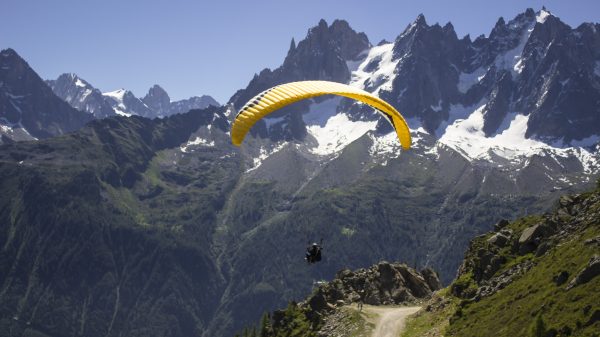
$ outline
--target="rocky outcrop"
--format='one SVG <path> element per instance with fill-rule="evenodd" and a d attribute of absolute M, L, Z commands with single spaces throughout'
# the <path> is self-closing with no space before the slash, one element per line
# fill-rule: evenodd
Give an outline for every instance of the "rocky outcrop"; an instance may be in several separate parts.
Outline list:
<path fill-rule="evenodd" d="M 347 269 L 340 271 L 332 282 L 320 286 L 316 294 L 306 302 L 315 309 L 331 307 L 323 303 L 328 303 L 332 305 L 346 304 L 360 301 L 362 299 L 366 304 L 379 305 L 399 304 L 413 301 L 427 297 L 434 291 L 441 288 L 441 283 L 434 271 L 430 270 L 425 271 L 426 276 L 420 273 L 404 264 L 383 262 L 372 267 L 351 271 Z"/>
<path fill-rule="evenodd" d="M 552 213 L 545 214 L 541 219 L 520 230 L 512 230 L 508 221 L 502 220 L 494 226 L 495 231 L 481 236 L 471 241 L 464 260 L 459 269 L 457 279 L 451 286 L 452 293 L 463 298 L 477 299 L 491 295 L 504 288 L 536 265 L 536 258 L 544 255 L 559 244 L 587 226 L 600 216 L 598 209 L 594 207 L 600 200 L 600 196 L 596 194 L 587 195 L 579 194 L 563 196 L 558 200 L 556 210 Z M 600 258 L 596 255 L 589 262 L 569 283 L 566 287 L 567 291 L 578 285 L 585 283 L 600 274 Z M 569 274 L 564 271 L 552 277 L 552 281 L 557 285 L 561 285 L 568 281 Z M 584 241 L 584 245 L 597 245 L 600 240 L 597 236 Z M 510 260 L 514 260 L 519 257 L 522 261 L 509 267 L 503 266 Z"/>
<path fill-rule="evenodd" d="M 588 282 L 592 279 L 600 274 L 600 255 L 596 255 L 592 257 L 584 269 L 579 272 L 573 280 L 569 284 L 566 288 L 567 291 L 577 286 Z"/>
<path fill-rule="evenodd" d="M 439 276 L 433 269 L 429 268 L 426 268 L 421 271 L 421 274 L 426 281 L 429 286 L 431 290 L 437 290 L 442 288 L 442 284 L 439 278 Z"/>
<path fill-rule="evenodd" d="M 280 332 L 296 329 L 299 321 L 304 322 L 310 331 L 305 333 L 315 333 L 320 330 L 320 335 L 327 335 L 326 331 L 335 331 L 337 326 L 331 326 L 330 322 L 346 319 L 346 315 L 340 311 L 340 307 L 353 303 L 360 302 L 372 305 L 394 305 L 412 303 L 430 298 L 433 292 L 441 288 L 441 283 L 436 272 L 428 268 L 420 273 L 404 264 L 398 263 L 381 262 L 369 268 L 352 271 L 348 269 L 344 269 L 338 272 L 332 281 L 320 284 L 306 300 L 300 303 L 290 302 L 288 309 L 275 311 L 271 316 L 270 329 L 265 330 L 266 336 L 278 336 Z M 339 319 L 328 319 L 332 317 L 339 317 Z"/>

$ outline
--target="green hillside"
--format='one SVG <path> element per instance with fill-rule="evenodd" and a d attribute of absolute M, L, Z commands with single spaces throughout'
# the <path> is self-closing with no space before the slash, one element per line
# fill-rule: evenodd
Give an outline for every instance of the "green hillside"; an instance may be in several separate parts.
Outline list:
<path fill-rule="evenodd" d="M 562 197 L 553 213 L 536 216 L 529 216 L 510 223 L 500 223 L 496 231 L 476 238 L 471 243 L 456 280 L 446 289 L 433 299 L 428 307 L 411 320 L 406 331 L 402 336 L 485 336 L 598 336 L 600 332 L 600 218 L 600 186 L 594 192 Z M 498 241 L 499 236 L 507 237 L 506 243 Z"/>

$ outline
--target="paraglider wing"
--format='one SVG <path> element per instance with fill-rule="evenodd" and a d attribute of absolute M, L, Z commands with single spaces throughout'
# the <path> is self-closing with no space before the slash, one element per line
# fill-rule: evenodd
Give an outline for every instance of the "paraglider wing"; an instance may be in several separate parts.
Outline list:
<path fill-rule="evenodd" d="M 301 81 L 282 84 L 268 89 L 257 95 L 244 105 L 237 115 L 233 123 L 231 133 L 232 143 L 237 146 L 241 145 L 246 135 L 250 129 L 257 121 L 276 110 L 293 103 L 301 100 L 323 95 L 330 94 L 342 96 L 354 99 L 364 103 L 374 108 L 384 115 L 394 128 L 399 139 L 403 149 L 409 149 L 411 145 L 411 138 L 409 129 L 405 120 L 397 110 L 388 103 L 373 95 L 363 90 L 344 84 L 326 81 Z"/>

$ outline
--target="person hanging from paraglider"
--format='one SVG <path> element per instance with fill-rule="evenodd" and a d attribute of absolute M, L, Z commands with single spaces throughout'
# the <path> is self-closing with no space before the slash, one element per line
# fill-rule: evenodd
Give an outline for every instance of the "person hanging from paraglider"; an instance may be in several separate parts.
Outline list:
<path fill-rule="evenodd" d="M 320 244 L 318 244 L 315 242 L 311 245 L 308 246 L 306 252 L 305 259 L 309 265 L 310 264 L 315 263 L 321 261 L 322 255 L 321 257 L 322 251 L 322 238 Z"/>

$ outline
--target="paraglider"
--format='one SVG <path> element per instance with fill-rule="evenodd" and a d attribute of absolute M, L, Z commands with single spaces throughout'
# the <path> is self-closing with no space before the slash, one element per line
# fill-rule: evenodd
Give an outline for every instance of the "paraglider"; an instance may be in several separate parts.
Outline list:
<path fill-rule="evenodd" d="M 321 238 L 321 243 L 317 244 L 316 242 L 311 245 L 308 246 L 306 251 L 305 258 L 308 264 L 312 264 L 321 261 L 322 257 L 322 239 Z"/>
<path fill-rule="evenodd" d="M 361 89 L 340 83 L 325 81 L 299 81 L 279 85 L 266 90 L 257 95 L 244 105 L 237 115 L 232 125 L 231 134 L 232 143 L 239 147 L 252 126 L 259 120 L 269 114 L 285 106 L 301 100 L 323 95 L 331 94 L 351 98 L 367 104 L 382 113 L 394 128 L 403 149 L 409 149 L 411 145 L 411 140 L 410 131 L 405 120 L 399 112 L 388 103 L 377 97 Z"/>

